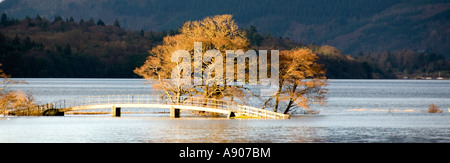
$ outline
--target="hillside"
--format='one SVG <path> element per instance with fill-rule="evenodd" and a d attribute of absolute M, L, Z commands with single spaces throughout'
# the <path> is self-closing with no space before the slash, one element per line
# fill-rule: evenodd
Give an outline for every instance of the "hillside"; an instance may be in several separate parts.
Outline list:
<path fill-rule="evenodd" d="M 107 24 L 100 19 L 78 20 L 56 16 L 52 21 L 38 16 L 33 18 L 27 17 L 21 20 L 2 14 L 0 22 L 0 62 L 4 71 L 14 77 L 69 78 L 125 78 L 138 77 L 132 72 L 135 68 L 142 65 L 149 54 L 149 50 L 160 44 L 165 36 L 178 34 L 173 30 L 157 32 L 138 30 L 125 30 L 117 20 L 112 24 Z M 257 27 L 251 26 L 247 28 L 241 28 L 245 33 L 253 49 L 261 50 L 273 49 L 284 50 L 306 46 L 319 56 L 319 61 L 327 71 L 326 77 L 334 79 L 353 78 L 365 79 L 378 78 L 402 78 L 405 74 L 411 77 L 419 77 L 424 75 L 436 77 L 441 73 L 442 77 L 450 77 L 450 59 L 445 59 L 440 55 L 433 53 L 418 53 L 411 51 L 399 51 L 376 53 L 367 52 L 359 54 L 355 57 L 343 54 L 340 50 L 332 46 L 324 45 L 319 46 L 312 44 L 306 45 L 291 39 L 276 37 L 258 32 Z"/>
<path fill-rule="evenodd" d="M 47 77 L 66 78 L 71 77 L 94 78 L 119 77 L 125 78 L 136 77 L 132 70 L 143 63 L 148 55 L 148 50 L 155 46 L 158 41 L 162 40 L 162 35 L 156 33 L 148 32 L 148 36 L 153 35 L 153 39 L 144 38 L 144 33 L 137 31 L 128 31 L 121 28 L 119 23 L 112 25 L 106 25 L 100 20 L 80 20 L 76 22 L 72 18 L 68 19 L 57 17 L 52 21 L 46 19 L 39 16 L 32 18 L 27 18 L 20 20 L 8 17 L 3 14 L 0 24 L 0 61 L 3 65 L 2 68 L 9 74 L 15 77 Z"/>
<path fill-rule="evenodd" d="M 182 25 L 185 21 L 202 19 L 207 16 L 222 14 L 233 14 L 240 27 L 256 26 L 261 33 L 288 38 L 308 44 L 320 45 L 325 44 L 337 47 L 344 53 L 355 55 L 361 52 L 377 52 L 403 50 L 412 50 L 418 52 L 432 52 L 450 56 L 450 2 L 445 0 L 372 0 L 368 1 L 354 0 L 285 0 L 281 2 L 269 0 L 220 0 L 216 1 L 202 0 L 168 0 L 164 1 L 154 0 L 97 0 L 93 1 L 89 0 L 4 0 L 0 5 L 0 11 L 19 19 L 29 16 L 34 18 L 38 14 L 45 18 L 52 20 L 57 16 L 68 18 L 72 17 L 76 20 L 102 19 L 106 24 L 112 24 L 117 19 L 124 29 L 152 31 L 175 29 Z"/>

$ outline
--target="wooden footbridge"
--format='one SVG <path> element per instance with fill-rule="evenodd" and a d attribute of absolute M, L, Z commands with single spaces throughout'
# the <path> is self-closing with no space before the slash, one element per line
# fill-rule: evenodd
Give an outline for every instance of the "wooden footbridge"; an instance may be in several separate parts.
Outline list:
<path fill-rule="evenodd" d="M 170 117 L 176 118 L 180 116 L 180 110 L 189 110 L 225 114 L 230 118 L 238 116 L 245 116 L 254 118 L 269 119 L 290 119 L 289 115 L 243 105 L 238 104 L 232 101 L 203 98 L 189 97 L 191 98 L 182 98 L 179 103 L 172 103 L 169 99 L 156 97 L 152 95 L 132 95 L 115 95 L 93 96 L 71 99 L 61 100 L 56 103 L 48 104 L 39 106 L 41 110 L 58 110 L 58 112 L 77 111 L 81 110 L 104 109 L 111 108 L 111 112 L 113 116 L 120 116 L 121 108 L 165 108 L 170 109 Z"/>

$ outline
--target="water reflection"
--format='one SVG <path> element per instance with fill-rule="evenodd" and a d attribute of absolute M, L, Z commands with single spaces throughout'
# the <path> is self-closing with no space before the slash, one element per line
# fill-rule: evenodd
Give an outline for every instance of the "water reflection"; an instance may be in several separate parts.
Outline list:
<path fill-rule="evenodd" d="M 320 115 L 308 116 L 294 116 L 288 120 L 253 120 L 197 117 L 182 114 L 182 119 L 170 119 L 167 114 L 159 114 L 125 115 L 119 118 L 113 118 L 108 115 L 93 115 L 57 117 L 13 117 L 0 119 L 0 142 L 129 142 L 133 143 L 148 142 L 191 142 L 197 143 L 206 142 L 222 143 L 259 142 L 284 143 L 319 142 L 428 142 L 450 143 L 450 113 L 446 111 L 450 106 L 450 90 L 450 81 L 378 80 L 332 80 L 328 86 L 329 92 L 327 106 L 312 106 L 321 111 Z M 153 92 L 148 85 L 144 85 L 144 81 L 137 79 L 25 79 L 29 85 L 13 85 L 10 89 L 20 89 L 32 93 L 39 102 L 48 102 L 86 96 L 117 94 L 145 94 Z M 441 114 L 428 114 L 423 112 L 431 102 L 437 104 L 445 112 Z M 149 113 L 154 110 L 137 110 Z"/>
<path fill-rule="evenodd" d="M 340 142 L 450 142 L 450 118 L 449 114 L 433 116 L 424 114 L 410 115 L 395 114 L 382 116 L 370 114 L 368 115 L 304 116 L 294 117 L 289 120 L 241 120 L 233 119 L 188 117 L 176 119 L 160 116 L 143 116 L 114 118 L 107 116 L 80 116 L 58 117 L 13 117 L 0 119 L 0 142 L 124 142 L 139 143 L 143 142 L 154 143 L 168 142 L 173 143 L 249 143 L 257 142 L 282 143 Z"/>

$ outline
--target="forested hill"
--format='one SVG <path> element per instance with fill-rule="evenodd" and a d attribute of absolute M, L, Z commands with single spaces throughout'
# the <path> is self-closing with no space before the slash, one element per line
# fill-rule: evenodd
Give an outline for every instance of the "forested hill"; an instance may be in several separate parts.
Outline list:
<path fill-rule="evenodd" d="M 161 32 L 138 30 L 127 30 L 122 27 L 120 22 L 116 21 L 112 24 L 107 24 L 101 19 L 76 20 L 72 17 L 66 18 L 58 16 L 51 20 L 39 16 L 20 19 L 13 18 L 1 13 L 0 26 L 0 62 L 4 71 L 14 77 L 69 78 L 122 78 L 139 77 L 132 71 L 137 67 L 141 66 L 149 54 L 149 50 L 160 44 L 165 36 L 177 34 L 177 30 L 170 30 Z M 402 78 L 404 74 L 410 77 L 420 77 L 427 76 L 436 77 L 440 74 L 447 79 L 450 75 L 450 59 L 446 59 L 441 55 L 433 53 L 419 53 L 409 50 L 375 53 L 367 52 L 352 56 L 346 55 L 339 50 L 332 46 L 324 45 L 305 44 L 285 38 L 275 37 L 271 35 L 258 32 L 257 27 L 251 26 L 247 28 L 241 28 L 245 33 L 253 49 L 271 50 L 269 49 L 285 50 L 297 47 L 308 47 L 319 56 L 319 63 L 324 65 L 327 70 L 326 76 L 333 79 L 354 78 L 364 79 L 379 78 Z"/>
<path fill-rule="evenodd" d="M 355 55 L 361 52 L 381 52 L 386 51 L 409 50 L 417 52 L 432 52 L 450 56 L 450 1 L 446 0 L 285 0 L 281 1 L 267 0 L 162 0 L 56 0 L 4 0 L 0 5 L 0 12 L 5 13 L 12 17 L 22 19 L 28 16 L 33 18 L 37 15 L 52 20 L 58 16 L 66 18 L 72 17 L 76 20 L 102 19 L 106 24 L 112 24 L 117 19 L 125 29 L 152 31 L 175 29 L 180 26 L 186 21 L 203 19 L 205 17 L 220 14 L 232 14 L 241 27 L 257 26 L 260 33 L 265 34 L 269 33 L 273 36 L 287 38 L 309 44 L 315 43 L 317 45 L 325 44 L 337 47 L 345 53 Z"/>

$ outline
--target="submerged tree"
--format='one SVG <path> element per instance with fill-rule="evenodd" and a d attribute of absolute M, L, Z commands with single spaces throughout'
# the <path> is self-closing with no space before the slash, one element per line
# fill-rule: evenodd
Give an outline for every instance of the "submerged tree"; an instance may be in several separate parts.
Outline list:
<path fill-rule="evenodd" d="M 152 49 L 149 56 L 143 66 L 136 68 L 134 72 L 146 79 L 157 79 L 158 83 L 154 86 L 163 91 L 165 96 L 169 98 L 172 103 L 178 103 L 182 101 L 181 97 L 199 95 L 205 98 L 211 98 L 220 99 L 226 97 L 232 100 L 239 97 L 244 103 L 246 96 L 252 93 L 242 85 L 228 84 L 230 82 L 245 83 L 247 82 L 258 81 L 249 75 L 251 71 L 257 72 L 256 53 L 248 54 L 242 52 L 249 49 L 250 45 L 246 33 L 238 28 L 231 15 L 220 15 L 212 17 L 208 17 L 200 21 L 186 22 L 179 30 L 180 34 L 166 36 L 162 44 Z M 296 107 L 303 107 L 309 110 L 309 103 L 314 102 L 324 103 L 325 99 L 324 95 L 327 91 L 322 87 L 326 85 L 325 72 L 320 65 L 315 62 L 319 59 L 311 50 L 303 48 L 281 51 L 279 58 L 279 87 L 275 96 L 266 101 L 265 105 L 272 99 L 276 99 L 275 110 L 276 112 L 280 102 L 287 103 L 283 113 L 289 113 L 289 111 Z M 233 57 L 229 58 L 228 54 L 241 57 L 236 64 Z M 223 66 L 229 62 L 233 62 L 231 66 Z M 273 67 L 268 62 L 264 66 Z M 176 80 L 170 80 L 175 74 Z M 199 85 L 197 82 L 198 79 L 202 79 Z M 248 57 L 248 65 L 246 60 Z"/>
<path fill-rule="evenodd" d="M 430 113 L 442 113 L 443 112 L 440 108 L 440 107 L 434 104 L 430 104 L 428 107 L 428 108 L 427 112 Z"/>
<path fill-rule="evenodd" d="M 292 108 L 301 107 L 309 111 L 309 105 L 311 102 L 325 104 L 325 94 L 327 90 L 323 87 L 327 85 L 325 75 L 325 71 L 320 64 L 317 64 L 318 56 L 309 49 L 303 48 L 287 50 L 280 52 L 280 74 L 279 87 L 275 99 L 275 112 L 278 110 L 280 101 L 287 102 L 284 114 L 287 114 Z"/>
<path fill-rule="evenodd" d="M 22 83 L 27 83 L 22 81 L 17 81 L 10 79 L 10 76 L 5 73 L 4 73 L 2 69 L 0 69 L 0 76 L 2 79 L 2 81 L 0 81 L 0 110 L 4 115 L 8 114 L 12 112 L 17 115 L 37 115 L 38 113 L 37 105 L 34 103 L 34 99 L 31 94 L 26 94 L 21 91 L 6 91 L 7 86 Z"/>
<path fill-rule="evenodd" d="M 21 91 L 12 91 L 7 93 L 0 96 L 0 107 L 3 112 L 4 116 L 6 114 L 11 114 L 19 116 L 30 116 L 41 115 L 41 114 L 38 109 L 36 104 L 35 104 L 33 96 L 31 94 L 27 94 Z"/>
<path fill-rule="evenodd" d="M 183 70 L 189 72 L 182 72 L 189 78 L 193 77 L 194 80 L 202 79 L 209 79 L 214 78 L 221 73 L 217 70 L 212 70 L 208 68 L 226 60 L 223 55 L 217 55 L 220 53 L 225 54 L 227 50 L 245 50 L 249 48 L 249 43 L 243 31 L 239 30 L 237 25 L 232 18 L 232 15 L 218 15 L 213 17 L 208 17 L 199 21 L 190 21 L 185 23 L 179 30 L 180 34 L 166 36 L 163 41 L 163 45 L 159 45 L 150 51 L 150 55 L 145 62 L 143 66 L 135 69 L 135 73 L 147 79 L 157 79 L 159 84 L 155 86 L 164 91 L 165 95 L 174 103 L 180 102 L 180 96 L 191 96 L 199 94 L 206 98 L 221 98 L 228 95 L 230 91 L 225 91 L 228 86 L 211 83 L 207 80 L 203 81 L 203 83 L 195 86 L 194 83 L 185 84 L 186 81 L 176 81 L 168 80 L 174 75 L 180 75 Z M 179 53 L 181 57 L 173 58 L 175 52 L 188 52 L 186 53 Z M 215 53 L 206 54 L 208 50 L 216 50 Z M 195 70 L 191 67 L 201 67 L 201 70 Z M 204 72 L 208 71 L 200 75 L 192 72 Z M 201 57 L 200 59 L 195 57 Z"/>

